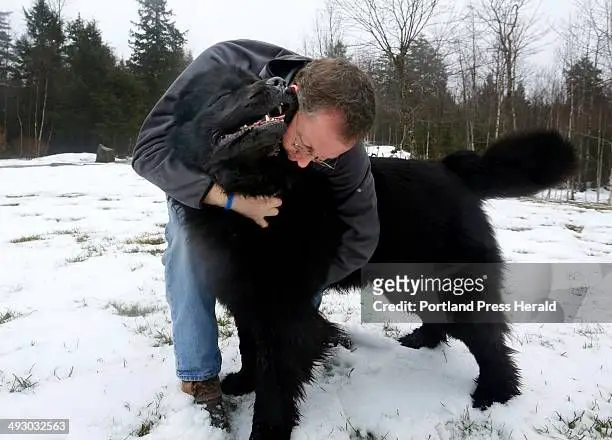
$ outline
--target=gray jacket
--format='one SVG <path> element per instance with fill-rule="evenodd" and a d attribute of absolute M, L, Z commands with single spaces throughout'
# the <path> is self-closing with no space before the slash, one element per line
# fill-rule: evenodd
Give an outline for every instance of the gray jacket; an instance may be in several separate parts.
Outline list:
<path fill-rule="evenodd" d="M 248 69 L 263 78 L 278 76 L 290 81 L 298 69 L 311 60 L 276 45 L 251 40 L 233 40 L 219 43 L 205 50 L 184 70 L 154 106 L 143 122 L 134 149 L 132 165 L 136 173 L 161 189 L 170 197 L 189 207 L 200 209 L 202 200 L 213 184 L 210 177 L 185 166 L 169 154 L 169 149 L 164 140 L 167 133 L 173 123 L 173 106 L 182 87 L 193 75 L 214 63 L 236 65 Z M 321 167 L 321 171 L 327 173 L 337 199 L 338 214 L 348 227 L 338 251 L 334 266 L 330 268 L 329 283 L 337 281 L 363 266 L 372 255 L 378 242 L 379 230 L 377 203 L 368 155 L 361 143 L 339 157 L 333 170 Z"/>

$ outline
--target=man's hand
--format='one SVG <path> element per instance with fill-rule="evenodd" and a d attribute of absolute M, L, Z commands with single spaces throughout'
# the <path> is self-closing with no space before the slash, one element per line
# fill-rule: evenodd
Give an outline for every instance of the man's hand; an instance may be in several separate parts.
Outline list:
<path fill-rule="evenodd" d="M 264 217 L 274 216 L 278 215 L 282 202 L 279 198 L 271 197 L 248 197 L 237 194 L 234 197 L 231 209 L 236 212 L 252 220 L 260 226 L 264 228 L 269 225 Z M 225 207 L 227 200 L 227 196 L 217 184 L 214 184 L 204 199 L 203 203 L 216 206 Z"/>
<path fill-rule="evenodd" d="M 280 207 L 282 203 L 280 199 L 272 197 L 247 197 L 239 195 L 235 195 L 231 209 L 253 220 L 260 226 L 264 228 L 268 226 L 268 224 L 265 217 L 278 215 Z"/>

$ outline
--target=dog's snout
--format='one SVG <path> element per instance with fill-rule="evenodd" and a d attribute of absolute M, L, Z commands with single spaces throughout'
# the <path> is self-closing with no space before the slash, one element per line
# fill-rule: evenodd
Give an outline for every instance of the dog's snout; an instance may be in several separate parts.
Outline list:
<path fill-rule="evenodd" d="M 279 77 L 273 77 L 269 79 L 266 82 L 267 85 L 275 87 L 284 88 L 285 86 L 285 82 L 283 78 Z"/>

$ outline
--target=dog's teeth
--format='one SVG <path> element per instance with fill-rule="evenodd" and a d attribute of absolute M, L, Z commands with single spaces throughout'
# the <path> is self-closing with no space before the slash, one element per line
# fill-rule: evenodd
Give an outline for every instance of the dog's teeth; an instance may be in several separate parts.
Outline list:
<path fill-rule="evenodd" d="M 269 122 L 270 120 L 270 116 L 266 114 L 265 119 L 266 122 Z"/>
<path fill-rule="evenodd" d="M 278 107 L 278 111 L 279 115 L 282 115 L 282 107 L 280 104 Z"/>

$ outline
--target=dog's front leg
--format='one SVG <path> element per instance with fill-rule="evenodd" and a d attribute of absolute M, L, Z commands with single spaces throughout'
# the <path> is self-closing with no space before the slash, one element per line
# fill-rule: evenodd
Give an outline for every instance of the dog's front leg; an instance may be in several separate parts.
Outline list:
<path fill-rule="evenodd" d="M 337 327 L 326 320 L 308 303 L 288 311 L 288 309 L 272 311 L 257 319 L 259 329 L 254 333 L 257 349 L 257 364 L 256 395 L 251 436 L 249 440 L 290 440 L 291 434 L 300 419 L 298 404 L 305 394 L 304 385 L 313 380 L 313 368 L 316 362 L 320 362 L 326 358 L 329 353 L 332 342 L 342 334 Z"/>
<path fill-rule="evenodd" d="M 238 316 L 235 316 L 236 326 L 238 331 L 239 347 L 241 358 L 241 368 L 239 372 L 231 373 L 225 377 L 221 384 L 222 392 L 229 395 L 242 395 L 255 391 L 256 373 L 256 366 L 257 358 L 256 345 L 252 330 L 247 320 L 242 319 Z"/>
<path fill-rule="evenodd" d="M 276 322 L 265 319 L 261 321 L 260 330 L 256 332 L 255 338 L 257 347 L 257 364 L 256 395 L 250 440 L 290 440 L 291 434 L 294 427 L 298 423 L 299 415 L 297 407 L 298 399 L 303 393 L 303 370 L 291 344 L 291 338 L 286 336 L 293 329 L 285 328 Z"/>

